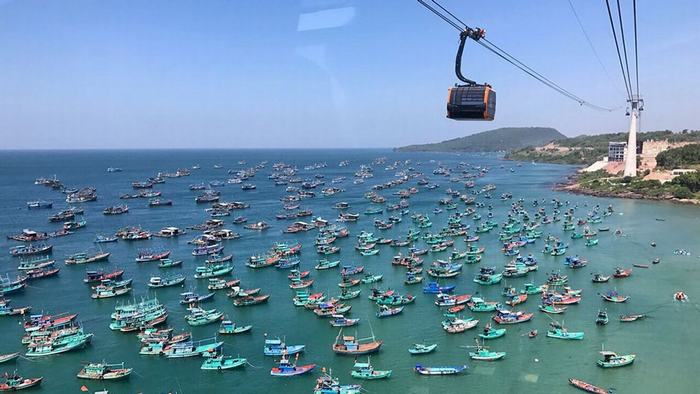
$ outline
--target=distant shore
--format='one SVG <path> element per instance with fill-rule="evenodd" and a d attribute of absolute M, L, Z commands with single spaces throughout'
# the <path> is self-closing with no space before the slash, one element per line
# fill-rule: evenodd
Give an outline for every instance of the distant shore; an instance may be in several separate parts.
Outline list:
<path fill-rule="evenodd" d="M 577 172 L 567 177 L 566 181 L 554 185 L 553 190 L 558 191 L 569 192 L 575 194 L 587 195 L 599 197 L 606 197 L 632 199 L 640 200 L 661 201 L 683 204 L 700 205 L 700 199 L 681 199 L 674 197 L 670 194 L 658 196 L 651 196 L 627 190 L 623 191 L 610 191 L 595 189 L 586 186 L 579 182 L 581 175 Z"/>

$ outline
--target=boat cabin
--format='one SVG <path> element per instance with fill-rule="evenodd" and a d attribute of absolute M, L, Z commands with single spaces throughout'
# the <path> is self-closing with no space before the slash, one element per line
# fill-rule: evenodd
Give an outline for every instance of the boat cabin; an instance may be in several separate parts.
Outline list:
<path fill-rule="evenodd" d="M 162 237 L 175 237 L 181 235 L 185 233 L 185 231 L 176 227 L 165 227 L 159 231 L 158 235 Z"/>

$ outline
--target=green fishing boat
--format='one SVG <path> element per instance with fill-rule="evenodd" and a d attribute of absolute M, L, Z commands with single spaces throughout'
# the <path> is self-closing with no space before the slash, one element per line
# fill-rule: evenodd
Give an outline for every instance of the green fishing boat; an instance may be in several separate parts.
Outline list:
<path fill-rule="evenodd" d="M 494 352 L 487 349 L 489 348 L 485 346 L 476 339 L 475 351 L 469 352 L 469 356 L 472 360 L 481 361 L 495 361 L 503 358 L 506 356 L 506 352 Z"/>
<path fill-rule="evenodd" d="M 499 338 L 505 335 L 506 333 L 506 329 L 493 329 L 490 324 L 487 324 L 483 331 L 479 336 L 481 338 L 485 340 L 487 340 Z"/>
<path fill-rule="evenodd" d="M 218 321 L 223 318 L 223 312 L 220 312 L 215 309 L 207 310 L 202 309 L 198 307 L 190 309 L 190 314 L 185 316 L 186 322 L 191 326 L 200 326 L 210 324 Z"/>
<path fill-rule="evenodd" d="M 438 346 L 438 344 L 428 344 L 422 343 L 424 344 L 415 344 L 410 348 L 408 350 L 410 354 L 415 355 L 425 354 L 433 352 Z"/>
<path fill-rule="evenodd" d="M 316 264 L 315 269 L 318 270 L 323 270 L 338 267 L 340 263 L 340 260 L 332 261 L 330 261 L 326 259 L 322 259 Z"/>
<path fill-rule="evenodd" d="M 519 292 L 530 295 L 537 294 L 541 294 L 544 290 L 546 287 L 545 285 L 535 286 L 535 285 L 531 283 L 528 283 L 524 284 L 524 289 Z"/>
<path fill-rule="evenodd" d="M 500 273 L 496 274 L 481 274 L 476 276 L 473 280 L 476 283 L 483 285 L 492 285 L 500 283 L 501 280 L 503 275 Z"/>
<path fill-rule="evenodd" d="M 392 375 L 392 370 L 375 370 L 370 362 L 369 356 L 366 363 L 359 362 L 355 362 L 353 366 L 354 370 L 351 372 L 351 376 L 358 379 L 372 380 L 388 378 Z"/>
<path fill-rule="evenodd" d="M 346 300 L 353 299 L 359 297 L 360 293 L 361 293 L 361 289 L 355 290 L 351 290 L 344 288 L 341 290 L 341 294 L 337 298 L 341 300 Z"/>
<path fill-rule="evenodd" d="M 603 368 L 613 368 L 625 366 L 629 365 L 633 363 L 637 355 L 632 354 L 626 355 L 617 355 L 616 353 L 608 351 L 601 351 L 600 354 L 604 357 L 601 360 L 597 360 L 597 365 Z"/>
<path fill-rule="evenodd" d="M 570 332 L 564 328 L 553 328 L 547 331 L 547 337 L 566 340 L 582 340 L 584 336 L 584 332 Z"/>
<path fill-rule="evenodd" d="M 485 301 L 479 297 L 472 297 L 470 301 L 466 304 L 472 312 L 490 312 L 494 311 L 500 307 L 500 303 L 493 301 Z"/>
<path fill-rule="evenodd" d="M 229 264 L 213 264 L 215 265 L 208 264 L 208 265 L 196 267 L 195 272 L 194 279 L 200 279 L 211 278 L 225 275 L 233 271 L 233 265 Z"/>
<path fill-rule="evenodd" d="M 383 279 L 383 275 L 379 274 L 375 275 L 369 273 L 365 275 L 365 277 L 361 279 L 361 282 L 365 284 L 369 284 L 378 282 L 382 280 Z"/>
<path fill-rule="evenodd" d="M 585 243 L 585 246 L 593 246 L 598 245 L 599 241 L 597 238 L 588 238 Z"/>
<path fill-rule="evenodd" d="M 243 366 L 247 363 L 247 359 L 238 357 L 234 358 L 229 356 L 220 355 L 218 356 L 212 357 L 205 359 L 200 368 L 202 370 L 217 370 L 219 371 L 224 370 L 231 369 Z"/>
<path fill-rule="evenodd" d="M 52 355 L 66 352 L 83 347 L 84 346 L 89 343 L 93 336 L 91 333 L 87 334 L 83 333 L 82 330 L 74 335 L 63 338 L 59 341 L 55 341 L 47 343 L 30 344 L 28 350 L 25 354 L 26 357 L 39 357 Z"/>

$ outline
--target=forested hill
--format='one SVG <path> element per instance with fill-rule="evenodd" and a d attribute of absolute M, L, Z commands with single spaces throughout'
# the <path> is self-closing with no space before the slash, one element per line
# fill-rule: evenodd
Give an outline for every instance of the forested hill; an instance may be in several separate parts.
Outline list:
<path fill-rule="evenodd" d="M 567 138 L 555 129 L 544 127 L 509 127 L 490 130 L 459 138 L 443 141 L 442 142 L 407 146 L 395 148 L 395 150 L 407 152 L 416 151 L 463 152 L 478 152 L 507 151 L 524 148 L 530 146 L 539 146 L 555 140 Z"/>

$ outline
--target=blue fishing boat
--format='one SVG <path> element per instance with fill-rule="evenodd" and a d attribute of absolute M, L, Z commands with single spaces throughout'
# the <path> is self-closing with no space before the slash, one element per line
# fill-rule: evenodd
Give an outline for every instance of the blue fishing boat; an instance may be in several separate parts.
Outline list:
<path fill-rule="evenodd" d="M 284 354 L 290 355 L 298 353 L 303 352 L 305 348 L 305 345 L 288 345 L 281 339 L 279 337 L 272 339 L 265 339 L 264 350 L 264 356 L 281 356 Z"/>

